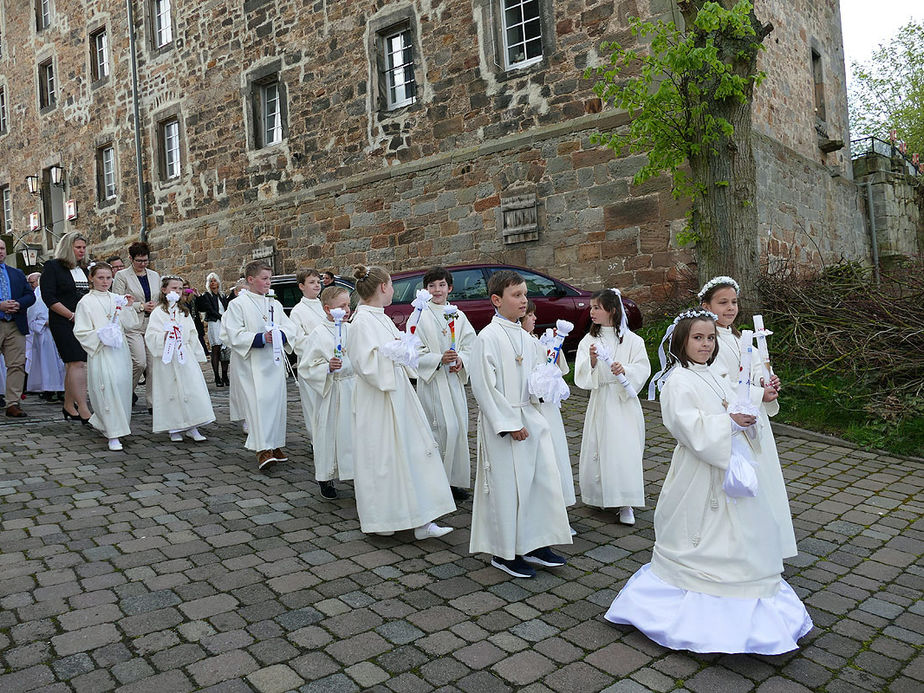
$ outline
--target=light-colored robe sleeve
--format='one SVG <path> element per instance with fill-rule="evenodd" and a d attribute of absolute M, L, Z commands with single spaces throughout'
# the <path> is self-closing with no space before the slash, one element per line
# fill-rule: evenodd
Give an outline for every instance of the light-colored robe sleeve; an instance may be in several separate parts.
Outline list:
<path fill-rule="evenodd" d="M 731 419 L 726 412 L 713 414 L 707 413 L 701 408 L 696 391 L 688 383 L 682 382 L 675 373 L 666 383 L 661 392 L 661 408 L 664 425 L 682 446 L 687 448 L 701 461 L 724 470 L 728 468 L 731 454 Z"/>
<path fill-rule="evenodd" d="M 85 298 L 78 302 L 75 312 L 73 331 L 75 337 L 89 357 L 95 354 L 103 347 L 96 331 L 104 323 L 96 324 L 101 318 L 105 320 L 104 313 L 95 309 Z"/>
<path fill-rule="evenodd" d="M 459 370 L 457 374 L 463 384 L 467 383 L 469 379 L 468 363 L 473 357 L 477 335 L 466 315 L 459 310 L 459 316 L 456 321 L 456 350 L 462 361 L 463 367 Z"/>
<path fill-rule="evenodd" d="M 363 319 L 361 325 L 353 325 L 350 332 L 350 355 L 353 367 L 355 373 L 371 386 L 386 392 L 397 390 L 397 381 L 395 371 L 395 362 L 382 355 L 380 350 L 383 334 L 372 321 L 376 319 L 370 316 Z"/>
<path fill-rule="evenodd" d="M 626 376 L 635 391 L 642 392 L 651 374 L 651 364 L 642 338 L 631 332 L 624 337 L 624 342 L 628 347 L 628 358 L 621 362 L 626 372 Z M 626 397 L 629 395 L 623 391 Z"/>
<path fill-rule="evenodd" d="M 322 324 L 316 327 L 307 338 L 308 349 L 299 360 L 298 369 L 298 377 L 304 381 L 311 389 L 323 397 L 328 395 L 333 382 L 329 368 L 329 361 L 333 356 L 336 345 L 328 326 Z M 347 324 L 342 324 L 344 341 L 345 343 L 347 332 Z"/>
<path fill-rule="evenodd" d="M 418 378 L 429 383 L 436 374 L 442 361 L 443 351 L 440 336 L 443 326 L 437 321 L 441 319 L 428 305 L 422 313 L 416 329 L 417 336 L 421 339 L 422 345 L 417 370 Z"/>
<path fill-rule="evenodd" d="M 578 346 L 575 359 L 575 369 L 574 382 L 577 387 L 587 390 L 597 389 L 599 386 L 599 377 L 596 368 L 591 366 L 589 349 L 594 342 L 594 338 L 588 333 L 581 340 Z"/>
<path fill-rule="evenodd" d="M 514 431 L 518 431 L 523 428 L 522 416 L 518 408 L 513 407 L 498 386 L 499 375 L 497 366 L 498 350 L 499 344 L 488 335 L 482 333 L 476 340 L 469 369 L 472 389 L 481 411 L 481 415 L 495 434 Z"/>

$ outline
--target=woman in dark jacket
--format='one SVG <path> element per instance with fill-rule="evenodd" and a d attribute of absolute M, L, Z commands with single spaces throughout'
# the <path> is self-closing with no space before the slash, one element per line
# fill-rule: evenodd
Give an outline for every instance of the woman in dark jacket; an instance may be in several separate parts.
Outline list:
<path fill-rule="evenodd" d="M 84 267 L 87 254 L 87 240 L 80 232 L 72 231 L 61 237 L 55 249 L 54 258 L 45 263 L 40 281 L 42 297 L 49 310 L 49 328 L 60 356 L 65 365 L 65 395 L 63 414 L 65 419 L 80 419 L 87 424 L 91 415 L 88 403 L 86 362 L 87 355 L 73 334 L 73 322 L 77 303 L 89 290 L 88 278 Z"/>
<path fill-rule="evenodd" d="M 221 319 L 229 300 L 221 291 L 221 280 L 215 272 L 210 272 L 206 278 L 206 291 L 196 298 L 196 309 L 198 313 L 202 313 L 207 326 L 208 341 L 211 349 L 210 356 L 216 386 L 228 386 L 228 362 L 221 360 L 221 354 L 222 344 L 220 338 Z"/>

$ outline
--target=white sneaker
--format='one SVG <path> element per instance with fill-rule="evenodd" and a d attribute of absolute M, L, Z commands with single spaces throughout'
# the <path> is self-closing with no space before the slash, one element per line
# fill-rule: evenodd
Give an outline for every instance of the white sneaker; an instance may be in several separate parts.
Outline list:
<path fill-rule="evenodd" d="M 453 531 L 453 528 L 449 527 L 439 527 L 435 522 L 431 522 L 418 528 L 415 528 L 414 533 L 416 539 L 421 540 L 441 537 Z"/>
<path fill-rule="evenodd" d="M 244 434 L 249 433 L 249 426 L 246 420 L 243 420 L 242 425 L 243 430 Z"/>
<path fill-rule="evenodd" d="M 208 439 L 200 433 L 196 427 L 187 430 L 185 434 L 194 441 L 199 442 L 205 441 Z"/>
<path fill-rule="evenodd" d="M 374 532 L 372 533 L 378 536 L 389 537 L 394 535 L 394 531 L 385 531 L 381 532 Z"/>
<path fill-rule="evenodd" d="M 118 438 L 112 438 L 108 440 L 108 447 L 110 451 L 123 451 L 123 446 Z"/>
<path fill-rule="evenodd" d="M 170 440 L 173 442 L 182 442 L 182 435 L 181 431 L 169 431 Z"/>
<path fill-rule="evenodd" d="M 621 507 L 619 513 L 619 522 L 625 525 L 631 526 L 635 524 L 635 521 L 633 509 L 627 506 L 625 507 Z"/>

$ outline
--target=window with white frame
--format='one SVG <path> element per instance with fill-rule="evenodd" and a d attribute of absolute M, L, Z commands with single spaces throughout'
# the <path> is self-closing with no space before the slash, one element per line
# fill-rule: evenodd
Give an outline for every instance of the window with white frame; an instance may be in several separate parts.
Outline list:
<path fill-rule="evenodd" d="M 56 102 L 56 95 L 53 59 L 49 59 L 39 64 L 39 100 L 41 109 L 52 108 Z"/>
<path fill-rule="evenodd" d="M 5 86 L 0 86 L 0 135 L 7 134 L 7 114 L 6 91 Z"/>
<path fill-rule="evenodd" d="M 35 0 L 36 29 L 40 31 L 47 28 L 51 25 L 52 17 L 52 0 Z"/>
<path fill-rule="evenodd" d="M 502 0 L 502 31 L 505 67 L 510 68 L 520 68 L 539 62 L 543 56 L 542 33 L 542 22 L 540 10 L 540 0 Z"/>
<path fill-rule="evenodd" d="M 91 64 L 92 80 L 97 81 L 107 78 L 110 72 L 109 55 L 109 47 L 108 34 L 104 28 L 98 30 L 92 34 L 90 43 L 91 49 Z"/>
<path fill-rule="evenodd" d="M 153 26 L 153 42 L 155 48 L 161 48 L 167 45 L 173 41 L 172 21 L 171 10 L 171 0 L 153 0 L 151 7 L 151 18 Z"/>
<path fill-rule="evenodd" d="M 102 202 L 115 199 L 117 194 L 116 181 L 116 168 L 114 146 L 109 143 L 102 146 L 97 149 L 97 165 L 98 199 Z"/>
<path fill-rule="evenodd" d="M 281 97 L 280 92 L 280 86 L 278 81 L 274 81 L 259 85 L 260 98 L 261 126 L 262 137 L 261 141 L 264 146 L 280 143 L 283 138 Z"/>
<path fill-rule="evenodd" d="M 12 206 L 10 186 L 8 185 L 2 187 L 2 211 L 3 215 L 2 220 L 2 226 L 4 233 L 12 233 L 13 229 Z"/>
<path fill-rule="evenodd" d="M 181 160 L 180 157 L 180 135 L 179 120 L 176 118 L 172 118 L 161 123 L 161 150 L 162 170 L 163 178 L 168 180 L 180 177 Z"/>
<path fill-rule="evenodd" d="M 416 99 L 416 87 L 414 73 L 414 61 L 412 33 L 407 25 L 400 28 L 387 31 L 382 34 L 382 52 L 384 59 L 382 77 L 386 98 L 386 108 L 391 111 L 414 103 Z"/>

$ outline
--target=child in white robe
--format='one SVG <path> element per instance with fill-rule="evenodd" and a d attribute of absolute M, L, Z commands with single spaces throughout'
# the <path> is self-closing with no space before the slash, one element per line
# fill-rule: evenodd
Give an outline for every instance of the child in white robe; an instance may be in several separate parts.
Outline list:
<path fill-rule="evenodd" d="M 622 524 L 635 525 L 633 507 L 645 507 L 643 456 L 645 441 L 645 424 L 642 409 L 637 394 L 644 386 L 650 375 L 650 365 L 643 340 L 628 329 L 620 293 L 611 289 L 606 289 L 592 294 L 590 301 L 591 328 L 578 345 L 575 367 L 575 385 L 591 392 L 584 423 L 579 464 L 579 475 L 582 501 L 586 504 L 602 508 L 619 508 L 619 520 Z M 629 392 L 619 379 L 620 374 L 626 377 L 634 393 Z M 609 357 L 610 363 L 598 358 L 598 349 Z"/>
<path fill-rule="evenodd" d="M 48 325 L 49 311 L 41 296 L 41 289 L 37 284 L 34 288 L 36 299 L 34 304 L 27 309 L 27 316 L 32 343 L 31 364 L 28 381 L 30 391 L 41 393 L 39 397 L 50 401 L 57 392 L 63 398 L 65 368 L 55 345 Z M 39 275 L 35 273 L 29 276 L 31 285 L 32 278 Z"/>
<path fill-rule="evenodd" d="M 132 364 L 128 344 L 124 335 L 124 329 L 136 326 L 139 322 L 136 311 L 129 309 L 134 301 L 131 295 L 119 296 L 110 293 L 113 277 L 111 267 L 102 261 L 90 267 L 91 291 L 78 302 L 74 320 L 74 335 L 88 355 L 88 391 L 93 411 L 89 423 L 107 438 L 109 450 L 116 451 L 124 449 L 120 439 L 130 434 L 132 382 Z"/>
<path fill-rule="evenodd" d="M 179 277 L 166 275 L 161 278 L 161 286 L 155 309 L 151 313 L 144 337 L 146 346 L 153 356 L 154 379 L 152 383 L 153 417 L 153 433 L 168 431 L 172 442 L 182 441 L 183 433 L 195 441 L 203 441 L 207 438 L 198 431 L 198 427 L 213 422 L 215 417 L 205 379 L 199 363 L 206 361 L 206 355 L 196 335 L 195 325 L 188 306 L 180 300 L 184 281 Z"/>
<path fill-rule="evenodd" d="M 567 439 L 559 403 L 541 401 L 538 408 L 548 423 L 562 485 L 562 492 L 566 507 L 570 507 L 576 504 L 576 498 L 573 473 Z M 540 341 L 535 333 L 536 315 L 536 307 L 532 300 L 528 300 L 526 313 L 520 320 L 521 325 L 526 332 L 535 339 L 533 344 L 537 352 L 537 359 L 541 362 L 548 360 L 549 348 Z M 567 374 L 570 370 L 565 354 L 560 352 L 557 358 L 556 364 L 563 375 Z M 573 537 L 576 533 L 572 527 L 570 531 Z"/>
<path fill-rule="evenodd" d="M 303 269 L 296 276 L 297 285 L 302 294 L 302 298 L 292 309 L 289 316 L 296 328 L 296 333 L 290 344 L 300 363 L 310 346 L 309 336 L 317 326 L 326 322 L 327 318 L 318 297 L 321 290 L 321 275 L 316 269 Z M 298 384 L 303 417 L 309 439 L 313 441 L 313 433 L 312 429 L 313 413 L 317 405 L 317 394 L 299 377 Z"/>
<path fill-rule="evenodd" d="M 299 361 L 298 376 L 313 392 L 317 401 L 312 410 L 313 452 L 316 479 L 322 496 L 329 499 L 338 497 L 332 480 L 337 477 L 342 481 L 353 479 L 353 438 L 355 434 L 352 418 L 352 402 L 355 377 L 349 355 L 349 325 L 346 320 L 350 313 L 350 293 L 345 287 L 331 286 L 322 291 L 320 299 L 326 317 L 325 322 L 314 328 L 307 340 L 308 347 Z M 332 311 L 344 311 L 339 326 L 335 323 Z"/>
<path fill-rule="evenodd" d="M 412 369 L 389 358 L 382 351 L 382 347 L 400 337 L 400 333 L 384 309 L 392 300 L 394 290 L 389 274 L 381 267 L 360 266 L 355 267 L 356 290 L 361 300 L 351 322 L 350 337 L 350 357 L 356 377 L 353 400 L 354 418 L 354 486 L 361 531 L 391 536 L 396 531 L 413 528 L 416 540 L 442 536 L 453 529 L 438 526 L 433 520 L 456 509 L 436 442 L 432 436 L 426 416 L 409 380 L 415 373 Z"/>
<path fill-rule="evenodd" d="M 710 369 L 718 349 L 714 314 L 704 310 L 683 312 L 675 321 L 669 339 L 670 369 L 654 377 L 663 384 L 661 401 L 664 424 L 678 442 L 654 514 L 655 543 L 651 561 L 634 574 L 610 606 L 605 618 L 614 623 L 631 624 L 663 647 L 700 652 L 779 654 L 798 648 L 797 641 L 812 628 L 812 622 L 797 595 L 782 578 L 779 537 L 767 500 L 752 478 L 747 493 L 740 491 L 748 462 L 732 452 L 761 435 L 756 415 L 728 412 L 733 389 Z"/>
<path fill-rule="evenodd" d="M 764 383 L 761 365 L 754 358 L 752 378 L 751 397 L 751 402 L 759 408 L 759 415 L 764 433 L 754 450 L 762 493 L 769 498 L 773 515 L 780 532 L 782 558 L 790 558 L 798 554 L 789 503 L 780 461 L 769 419 L 779 412 L 778 394 L 781 386 L 779 378 L 774 374 L 768 383 Z M 698 292 L 702 307 L 718 315 L 717 325 L 718 339 L 721 348 L 715 361 L 711 367 L 718 375 L 727 378 L 733 390 L 737 384 L 740 367 L 740 335 L 733 326 L 739 311 L 738 299 L 739 285 L 730 277 L 721 276 L 712 279 Z"/>
<path fill-rule="evenodd" d="M 468 380 L 467 364 L 477 335 L 463 312 L 457 309 L 447 316 L 447 299 L 452 290 L 452 274 L 441 266 L 427 271 L 423 278 L 423 287 L 432 295 L 416 326 L 416 335 L 421 339 L 424 348 L 417 369 L 417 393 L 429 421 L 440 451 L 454 499 L 458 501 L 468 499 L 471 482 L 471 467 L 468 436 L 469 413 L 464 385 Z"/>
<path fill-rule="evenodd" d="M 552 567 L 565 565 L 565 559 L 551 551 L 550 545 L 572 543 L 560 476 L 548 424 L 538 407 L 538 401 L 528 393 L 528 380 L 532 369 L 544 362 L 533 341 L 519 323 L 527 308 L 526 284 L 520 274 L 510 270 L 500 270 L 491 275 L 488 286 L 490 298 L 497 312 L 490 324 L 479 333 L 470 365 L 472 389 L 479 406 L 477 439 L 478 451 L 474 492 L 470 549 L 472 553 L 483 552 L 492 555 L 491 565 L 515 577 L 528 578 L 535 576 L 533 565 Z"/>
<path fill-rule="evenodd" d="M 232 348 L 229 397 L 235 402 L 247 425 L 248 434 L 244 447 L 256 453 L 258 469 L 265 469 L 271 465 L 288 459 L 284 449 L 286 434 L 286 380 L 284 344 L 295 336 L 296 329 L 277 300 L 267 296 L 271 286 L 272 269 L 264 261 L 252 261 L 245 268 L 246 290 L 230 303 L 222 318 L 221 342 Z"/>

